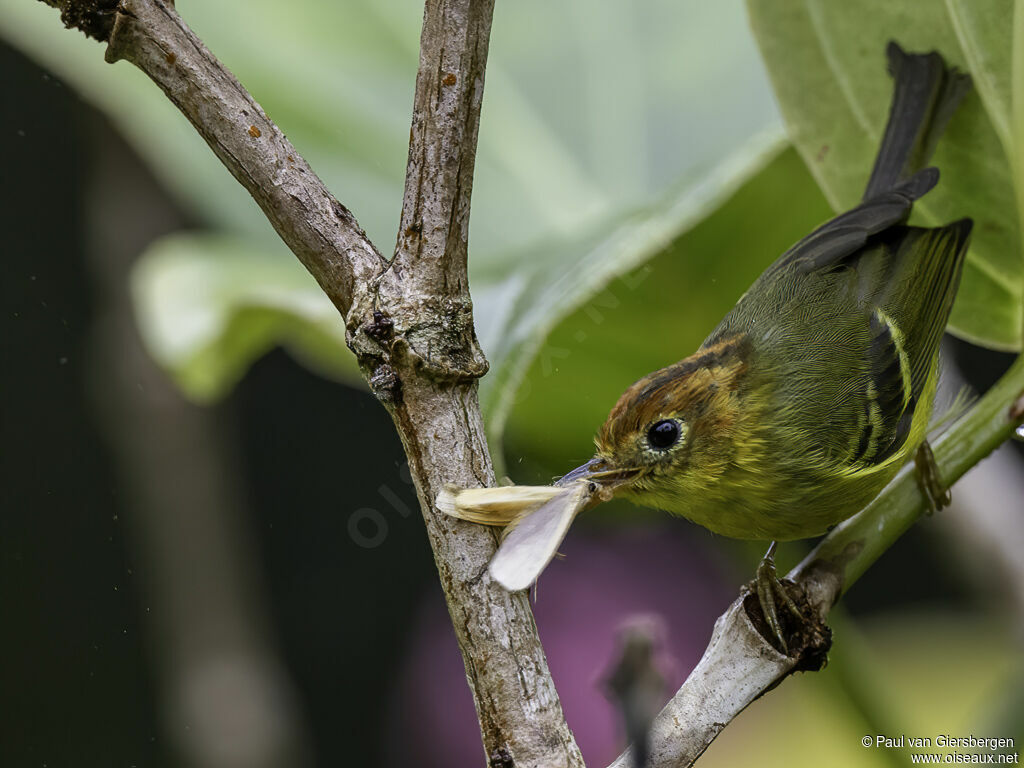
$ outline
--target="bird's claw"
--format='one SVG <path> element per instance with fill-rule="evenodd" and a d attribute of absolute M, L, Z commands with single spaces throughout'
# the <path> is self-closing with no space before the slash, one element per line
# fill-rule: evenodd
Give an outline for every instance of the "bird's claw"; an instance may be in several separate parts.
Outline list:
<path fill-rule="evenodd" d="M 923 441 L 914 455 L 914 459 L 917 470 L 917 479 L 919 487 L 926 501 L 929 515 L 944 508 L 951 503 L 951 494 L 948 488 L 943 482 L 932 450 L 928 442 Z"/>
<path fill-rule="evenodd" d="M 777 576 L 774 555 L 777 543 L 773 541 L 757 569 L 755 582 L 758 599 L 766 622 L 781 651 L 788 656 L 788 648 L 779 619 L 777 607 L 777 599 L 797 619 L 803 622 L 803 615 L 784 585 Z"/>

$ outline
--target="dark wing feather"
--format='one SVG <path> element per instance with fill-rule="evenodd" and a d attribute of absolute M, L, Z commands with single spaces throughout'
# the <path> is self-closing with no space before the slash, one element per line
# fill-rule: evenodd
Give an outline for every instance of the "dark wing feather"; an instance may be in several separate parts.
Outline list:
<path fill-rule="evenodd" d="M 932 189 L 938 181 L 939 173 L 936 168 L 926 168 L 896 187 L 865 201 L 856 207 L 831 219 L 795 244 L 772 265 L 767 272 L 773 274 L 792 268 L 805 273 L 836 265 L 861 251 L 872 237 L 906 220 L 915 201 Z"/>
<path fill-rule="evenodd" d="M 870 290 L 870 341 L 865 350 L 864 417 L 858 421 L 860 434 L 850 463 L 877 464 L 886 460 L 902 448 L 908 438 L 916 409 L 922 398 L 958 286 L 971 226 L 970 220 L 963 220 L 940 228 L 894 227 L 883 236 L 883 250 L 888 253 L 884 270 L 866 269 L 866 273 L 883 280 L 873 286 L 859 285 L 858 293 Z"/>
<path fill-rule="evenodd" d="M 859 421 L 860 431 L 855 452 L 850 459 L 850 463 L 873 463 L 882 460 L 897 450 L 906 439 L 913 413 L 913 403 L 909 400 L 904 375 L 905 365 L 898 340 L 886 317 L 877 310 L 872 312 L 870 320 L 871 340 L 865 352 L 867 374 L 863 383 L 863 420 Z M 909 413 L 911 419 L 902 418 Z"/>
<path fill-rule="evenodd" d="M 897 324 L 904 338 L 905 349 L 910 362 L 911 391 L 914 397 L 920 397 L 931 368 L 934 353 L 938 348 L 957 291 L 973 223 L 970 219 L 963 219 L 938 228 L 896 227 L 887 238 L 894 266 L 892 277 L 879 291 L 878 304 Z"/>

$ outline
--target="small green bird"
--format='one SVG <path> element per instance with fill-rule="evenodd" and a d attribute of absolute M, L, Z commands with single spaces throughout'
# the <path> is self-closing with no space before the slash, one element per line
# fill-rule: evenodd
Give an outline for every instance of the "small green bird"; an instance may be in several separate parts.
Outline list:
<path fill-rule="evenodd" d="M 946 66 L 939 53 L 908 54 L 891 42 L 886 52 L 895 87 L 888 123 L 861 204 L 825 223 L 786 252 L 757 279 L 694 355 L 637 380 L 617 401 L 596 439 L 596 456 L 542 493 L 535 489 L 519 503 L 515 488 L 446 492 L 440 506 L 455 515 L 490 523 L 516 523 L 492 563 L 492 574 L 511 589 L 529 585 L 548 562 L 577 512 L 613 495 L 676 513 L 723 535 L 747 539 L 784 540 L 816 536 L 865 507 L 915 453 L 930 457 L 925 439 L 937 383 L 939 345 L 959 283 L 972 224 L 968 218 L 934 229 L 906 225 L 913 203 L 937 185 L 939 172 L 926 165 L 946 124 L 970 86 L 970 77 Z M 772 546 L 765 562 L 774 590 L 789 602 L 774 576 Z M 774 614 L 771 593 L 761 595 L 766 614 Z M 941 506 L 945 490 L 932 491 L 932 505 Z M 768 619 L 781 641 L 776 618 Z"/>

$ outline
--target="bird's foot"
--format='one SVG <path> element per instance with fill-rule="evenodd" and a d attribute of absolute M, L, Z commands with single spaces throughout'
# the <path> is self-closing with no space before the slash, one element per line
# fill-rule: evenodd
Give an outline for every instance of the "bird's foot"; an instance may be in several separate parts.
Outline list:
<path fill-rule="evenodd" d="M 915 453 L 914 459 L 917 470 L 917 479 L 919 487 L 927 503 L 929 515 L 951 504 L 951 495 L 949 489 L 943 482 L 934 455 L 928 442 L 924 440 Z"/>
<path fill-rule="evenodd" d="M 774 556 L 777 544 L 774 540 L 758 566 L 754 583 L 763 616 L 782 653 L 788 655 L 788 649 L 778 612 L 779 603 L 800 622 L 804 621 L 803 614 L 777 575 Z"/>

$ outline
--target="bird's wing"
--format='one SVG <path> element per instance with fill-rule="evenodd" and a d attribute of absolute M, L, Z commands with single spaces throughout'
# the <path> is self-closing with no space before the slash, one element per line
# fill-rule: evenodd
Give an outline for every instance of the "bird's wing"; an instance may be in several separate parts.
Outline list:
<path fill-rule="evenodd" d="M 864 248 L 869 239 L 906 220 L 915 201 L 932 189 L 938 181 L 939 173 L 936 168 L 926 168 L 894 188 L 871 198 L 852 209 L 833 218 L 802 239 L 776 260 L 762 278 L 791 270 L 804 273 L 835 267 Z"/>
<path fill-rule="evenodd" d="M 892 321 L 881 309 L 876 307 L 871 314 L 869 323 L 871 339 L 864 352 L 863 378 L 860 382 L 859 400 L 862 405 L 857 417 L 855 448 L 844 459 L 844 463 L 851 465 L 867 465 L 880 464 L 893 455 L 903 446 L 909 434 L 919 397 L 913 393 L 909 377 L 909 362 L 905 347 L 904 338 Z"/>
<path fill-rule="evenodd" d="M 866 219 L 854 227 L 830 222 L 789 251 L 772 268 L 784 268 L 786 273 L 757 281 L 706 342 L 711 345 L 724 336 L 741 333 L 749 338 L 759 359 L 755 368 L 769 375 L 775 395 L 771 407 L 782 411 L 788 427 L 804 435 L 798 447 L 801 456 L 809 449 L 825 463 L 841 469 L 879 465 L 901 450 L 909 437 L 918 405 L 924 394 L 960 276 L 970 230 L 970 220 L 930 229 L 894 224 L 863 238 L 864 244 L 850 251 L 850 229 L 865 232 L 896 215 L 879 207 L 873 215 L 866 204 L 850 212 L 848 220 Z"/>
<path fill-rule="evenodd" d="M 829 438 L 830 454 L 844 466 L 878 466 L 896 454 L 905 445 L 935 363 L 938 347 L 955 295 L 966 251 L 971 222 L 965 220 L 933 229 L 895 225 L 881 232 L 864 248 L 835 260 L 817 264 L 798 278 L 793 301 L 796 308 L 813 307 L 823 327 L 810 332 L 833 342 L 831 346 L 820 338 L 804 340 L 820 352 L 809 352 L 808 363 L 819 367 L 820 375 L 834 381 L 833 398 L 842 393 L 843 403 L 833 403 L 840 428 Z"/>
<path fill-rule="evenodd" d="M 867 368 L 868 408 L 876 409 L 866 421 L 860 445 L 868 446 L 864 453 L 855 453 L 853 460 L 873 464 L 882 463 L 899 450 L 907 439 L 915 411 L 923 396 L 958 287 L 972 224 L 968 218 L 939 228 L 895 227 L 883 236 L 888 256 L 873 296 L 870 324 L 872 338 L 866 353 Z"/>

